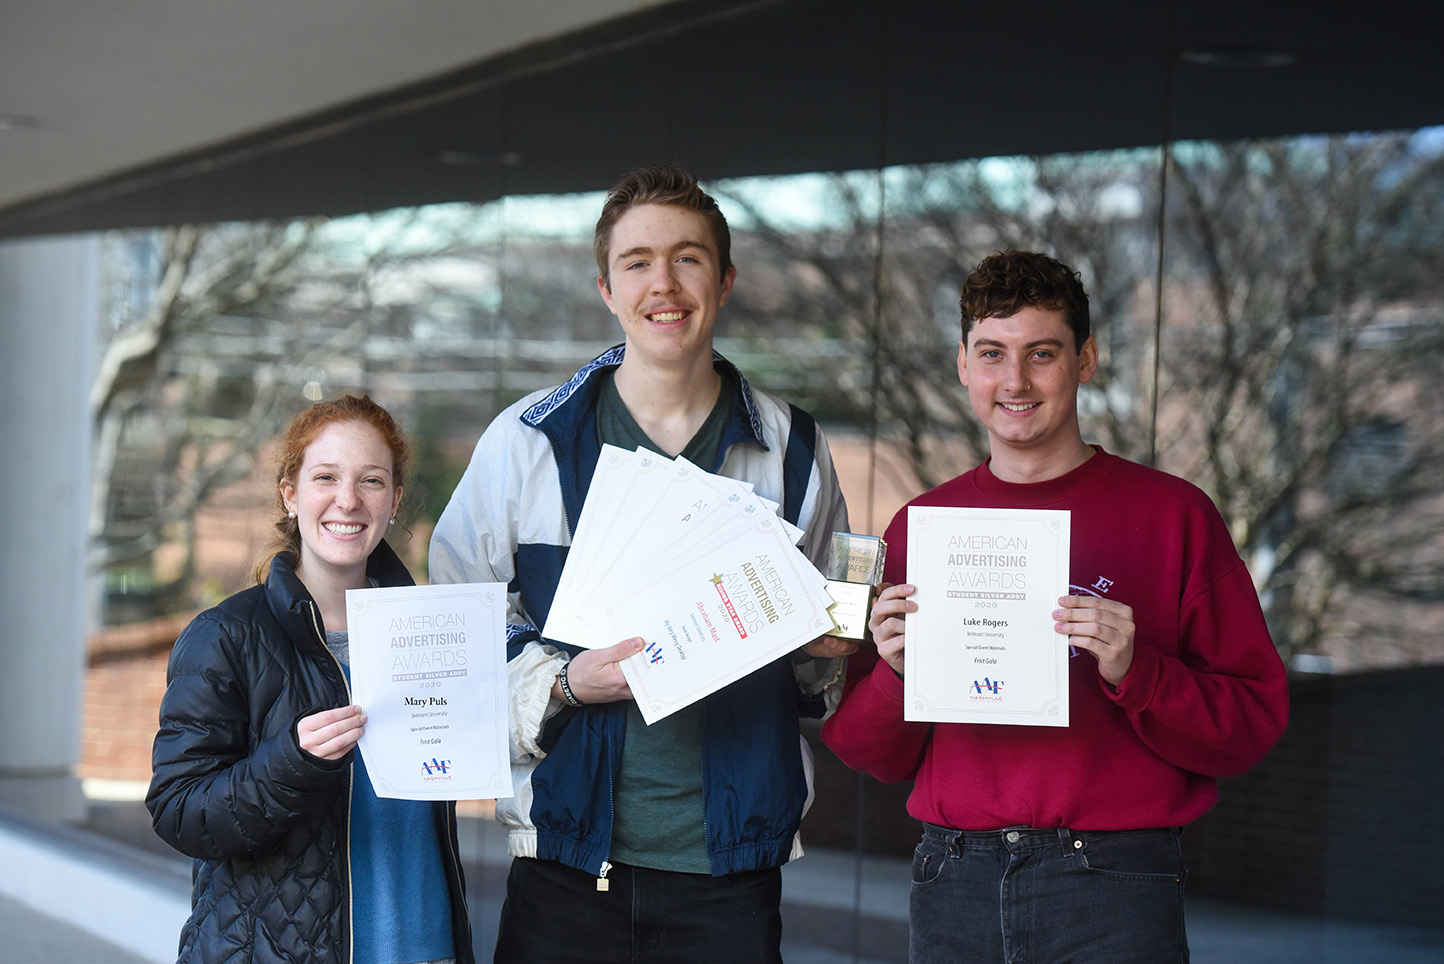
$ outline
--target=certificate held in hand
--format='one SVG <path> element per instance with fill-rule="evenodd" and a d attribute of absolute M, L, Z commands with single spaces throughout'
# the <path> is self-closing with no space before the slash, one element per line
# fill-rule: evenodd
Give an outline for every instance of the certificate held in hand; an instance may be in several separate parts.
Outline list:
<path fill-rule="evenodd" d="M 643 637 L 646 648 L 619 664 L 645 722 L 653 723 L 799 648 L 834 627 L 824 577 L 794 545 L 803 533 L 776 514 L 776 506 L 757 497 L 745 483 L 705 472 L 682 459 L 670 460 L 644 450 L 630 452 L 604 445 L 543 632 L 545 638 L 593 649 L 633 636 Z"/>
<path fill-rule="evenodd" d="M 505 585 L 496 583 L 374 588 L 347 591 L 352 694 L 368 718 L 359 746 L 377 796 L 422 800 L 489 799 L 512 796 L 507 735 L 508 711 L 504 657 Z"/>
<path fill-rule="evenodd" d="M 904 719 L 917 721 L 1068 726 L 1068 639 L 1054 631 L 1053 612 L 1069 587 L 1070 515 L 1069 511 L 915 506 L 909 508 L 907 573 L 918 609 L 905 615 Z"/>

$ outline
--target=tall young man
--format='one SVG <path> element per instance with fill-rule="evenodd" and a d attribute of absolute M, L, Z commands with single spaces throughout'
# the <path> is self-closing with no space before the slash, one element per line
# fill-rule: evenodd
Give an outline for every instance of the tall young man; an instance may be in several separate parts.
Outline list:
<path fill-rule="evenodd" d="M 907 508 L 896 514 L 885 534 L 889 546 L 884 585 L 869 622 L 877 650 L 854 658 L 841 706 L 824 727 L 823 740 L 848 764 L 886 781 L 916 780 L 907 809 L 925 825 L 914 859 L 910 909 L 910 961 L 958 964 L 1069 960 L 1124 964 L 1187 960 L 1179 830 L 1217 802 L 1216 777 L 1239 774 L 1260 760 L 1280 736 L 1288 719 L 1286 674 L 1268 634 L 1254 587 L 1218 511 L 1204 493 L 1182 480 L 1119 458 L 1082 441 L 1076 396 L 1098 367 L 1085 290 L 1075 272 L 1046 255 L 1008 250 L 984 259 L 963 285 L 959 377 L 988 433 L 990 454 L 985 463 L 917 498 L 910 504 L 1071 510 L 1070 592 L 1053 613 L 1060 646 L 1070 645 L 1070 725 L 1058 727 L 907 722 L 903 719 L 904 615 L 918 609 L 907 574 Z"/>
<path fill-rule="evenodd" d="M 713 326 L 735 283 L 728 228 L 716 204 L 684 170 L 655 166 L 626 175 L 608 195 L 594 235 L 600 295 L 621 324 L 624 342 L 590 362 L 563 385 L 530 395 L 501 414 L 487 429 L 432 538 L 429 573 L 434 582 L 500 581 L 509 584 L 508 645 L 514 798 L 497 802 L 513 859 L 496 952 L 498 962 L 780 961 L 780 865 L 798 853 L 797 830 L 810 790 L 811 762 L 797 724 L 799 713 L 821 715 L 838 697 L 844 655 L 855 647 L 827 637 L 650 726 L 643 722 L 618 663 L 642 648 L 639 638 L 585 651 L 540 637 L 603 443 L 650 449 L 750 483 L 805 532 L 804 552 L 821 564 L 832 531 L 846 529 L 846 511 L 823 434 L 807 414 L 749 386 L 737 370 L 713 350 Z"/>

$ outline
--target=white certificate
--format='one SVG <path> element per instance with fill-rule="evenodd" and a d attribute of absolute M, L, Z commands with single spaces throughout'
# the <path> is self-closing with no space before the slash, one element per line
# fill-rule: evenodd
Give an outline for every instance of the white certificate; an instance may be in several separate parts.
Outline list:
<path fill-rule="evenodd" d="M 908 518 L 907 579 L 914 586 L 917 611 L 905 614 L 904 719 L 917 721 L 1068 726 L 1068 638 L 1054 631 L 1053 613 L 1069 587 L 1070 519 L 1069 511 L 912 506 Z"/>
<path fill-rule="evenodd" d="M 512 796 L 508 743 L 504 624 L 506 587 L 499 583 L 464 584 L 347 590 L 352 699 L 365 711 L 367 722 L 359 747 L 377 796 L 423 800 L 490 799 Z"/>
<path fill-rule="evenodd" d="M 766 512 L 749 523 L 717 536 L 651 579 L 637 583 L 603 610 L 602 618 L 610 622 L 612 636 L 641 635 L 646 642 L 644 650 L 620 663 L 642 717 L 649 725 L 814 640 L 834 626 L 828 611 L 833 603 L 816 568 L 790 543 L 782 520 Z"/>
<path fill-rule="evenodd" d="M 777 505 L 757 497 L 745 483 L 708 473 L 684 460 L 604 446 L 543 631 L 545 638 L 589 648 L 609 645 L 636 635 L 646 640 L 646 650 L 620 663 L 644 720 L 651 724 L 822 635 L 834 625 L 828 610 L 834 605 L 819 571 L 795 546 L 803 532 L 776 515 Z"/>
<path fill-rule="evenodd" d="M 672 460 L 644 450 L 632 452 L 608 445 L 603 448 L 554 597 L 543 635 L 588 648 L 610 646 L 626 636 L 612 639 L 600 635 L 592 617 L 598 605 L 592 600 L 613 598 L 614 594 L 603 590 L 610 582 L 634 578 L 641 566 L 650 565 L 657 547 L 668 545 L 704 517 L 709 504 L 713 506 L 724 496 L 723 481 L 681 460 Z"/>

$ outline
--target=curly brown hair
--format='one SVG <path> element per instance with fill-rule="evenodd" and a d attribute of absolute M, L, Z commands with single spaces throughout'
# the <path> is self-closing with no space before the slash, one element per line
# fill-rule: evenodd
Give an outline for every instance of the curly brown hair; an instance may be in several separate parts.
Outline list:
<path fill-rule="evenodd" d="M 971 327 L 984 318 L 1007 318 L 1024 308 L 1034 306 L 1061 311 L 1075 338 L 1075 350 L 1081 351 L 1091 333 L 1089 300 L 1079 274 L 1068 266 L 1045 254 L 1008 249 L 985 257 L 965 280 L 960 297 L 962 340 L 966 344 Z"/>

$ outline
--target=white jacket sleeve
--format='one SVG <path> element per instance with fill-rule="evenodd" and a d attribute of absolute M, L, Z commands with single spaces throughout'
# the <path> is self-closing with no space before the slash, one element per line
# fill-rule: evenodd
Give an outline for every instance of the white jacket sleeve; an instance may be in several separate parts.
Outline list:
<path fill-rule="evenodd" d="M 818 425 L 814 463 L 805 499 L 799 517 L 799 525 L 807 532 L 801 547 L 806 556 L 820 569 L 827 565 L 832 533 L 849 531 L 848 514 L 824 432 Z M 824 717 L 832 714 L 840 700 L 843 688 L 836 684 L 844 677 L 846 657 L 793 659 L 793 673 L 799 691 L 809 696 L 824 695 Z"/>
<path fill-rule="evenodd" d="M 535 520 L 542 515 L 528 503 L 555 468 L 543 440 L 519 422 L 516 405 L 499 415 L 479 440 L 466 471 L 436 525 L 431 541 L 428 570 L 432 583 L 494 582 L 509 585 L 515 576 L 517 546 L 523 535 L 523 520 Z M 508 590 L 506 619 L 508 688 L 510 703 L 511 752 L 514 761 L 544 755 L 538 746 L 544 723 L 561 707 L 550 696 L 553 682 L 567 655 L 540 641 L 539 629 L 524 608 L 518 592 Z M 561 533 L 548 530 L 535 536 L 559 540 Z M 564 529 L 564 521 L 558 520 L 553 529 Z"/>

